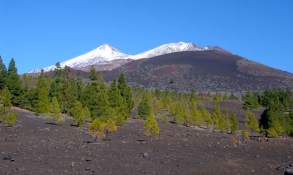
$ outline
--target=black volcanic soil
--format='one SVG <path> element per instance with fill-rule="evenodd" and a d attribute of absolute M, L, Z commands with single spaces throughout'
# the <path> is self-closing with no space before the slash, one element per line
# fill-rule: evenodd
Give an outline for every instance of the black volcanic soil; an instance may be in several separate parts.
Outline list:
<path fill-rule="evenodd" d="M 101 175 L 106 174 L 123 175 L 156 174 L 162 175 L 167 174 L 185 175 L 208 174 L 283 174 L 285 168 L 288 164 L 293 163 L 293 139 L 271 139 L 267 142 L 250 141 L 246 144 L 242 144 L 235 146 L 231 144 L 231 136 L 229 135 L 169 124 L 160 123 L 161 131 L 160 137 L 154 138 L 148 138 L 143 135 L 142 121 L 131 119 L 126 124 L 119 128 L 118 132 L 109 136 L 109 139 L 96 141 L 79 128 L 70 126 L 70 120 L 60 125 L 46 124 L 45 119 L 35 117 L 32 113 L 17 109 L 18 115 L 18 121 L 16 127 L 6 127 L 0 124 L 0 174 L 26 175 L 30 174 L 37 175 L 57 175 L 66 174 L 70 175 L 85 174 L 97 174 Z"/>
<path fill-rule="evenodd" d="M 204 92 L 208 91 L 213 92 L 218 92 L 222 91 L 227 92 L 237 92 L 250 90 L 254 91 L 275 88 L 293 88 L 293 75 L 289 73 L 265 66 L 245 59 L 239 56 L 217 50 L 208 50 L 210 51 L 195 52 L 189 51 L 172 53 L 151 58 L 132 61 L 111 71 L 104 72 L 104 76 L 107 81 L 117 77 L 120 72 L 124 72 L 129 83 L 134 86 L 143 86 L 147 88 L 153 88 L 183 91 L 190 91 L 195 88 L 198 92 Z"/>

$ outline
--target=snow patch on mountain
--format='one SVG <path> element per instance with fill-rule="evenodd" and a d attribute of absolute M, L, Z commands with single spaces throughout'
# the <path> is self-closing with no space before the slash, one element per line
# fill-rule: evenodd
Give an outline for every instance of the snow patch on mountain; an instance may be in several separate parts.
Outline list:
<path fill-rule="evenodd" d="M 176 43 L 174 43 L 164 44 L 160 46 L 140 54 L 130 56 L 131 59 L 138 59 L 149 58 L 153 57 L 167 54 L 176 52 L 189 51 L 201 51 L 208 50 L 208 48 L 207 47 L 203 48 L 199 47 L 192 43 L 180 42 Z"/>

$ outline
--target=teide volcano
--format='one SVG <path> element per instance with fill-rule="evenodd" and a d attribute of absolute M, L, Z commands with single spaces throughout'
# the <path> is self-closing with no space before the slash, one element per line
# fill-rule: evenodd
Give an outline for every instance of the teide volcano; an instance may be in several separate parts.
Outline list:
<path fill-rule="evenodd" d="M 164 44 L 160 46 L 142 53 L 137 54 L 133 55 L 126 54 L 108 44 L 104 44 L 86 53 L 68 60 L 60 63 L 61 67 L 67 66 L 73 69 L 87 71 L 93 66 L 99 71 L 111 70 L 120 66 L 130 61 L 135 60 L 149 58 L 170 53 L 186 51 L 201 51 L 209 49 L 207 48 L 202 48 L 198 47 L 192 43 L 179 42 L 175 43 Z M 37 73 L 42 70 L 46 72 L 51 71 L 55 69 L 55 65 L 51 65 L 42 69 L 38 69 L 30 71 L 30 73 Z"/>
<path fill-rule="evenodd" d="M 199 47 L 192 43 L 179 42 L 166 44 L 139 54 L 133 55 L 126 54 L 107 44 L 101 46 L 87 53 L 69 60 L 61 63 L 61 67 L 68 66 L 73 69 L 78 70 L 79 74 L 85 75 L 93 65 L 99 71 L 103 71 L 106 80 L 110 80 L 117 77 L 120 72 L 124 72 L 127 75 L 129 83 L 135 86 L 143 86 L 149 88 L 169 89 L 183 91 L 188 91 L 195 89 L 200 92 L 221 91 L 237 92 L 251 90 L 255 91 L 273 88 L 286 88 L 293 89 L 293 74 L 269 67 L 249 60 L 237 55 L 235 55 L 218 47 Z M 50 66 L 43 69 L 46 71 L 52 71 L 56 66 Z"/>

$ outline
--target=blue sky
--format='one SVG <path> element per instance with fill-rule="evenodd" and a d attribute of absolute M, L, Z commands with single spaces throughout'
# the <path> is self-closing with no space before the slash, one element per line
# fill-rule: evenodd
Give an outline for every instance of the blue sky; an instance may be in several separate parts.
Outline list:
<path fill-rule="evenodd" d="M 293 0 L 165 0 L 46 0 L 0 0 L 0 53 L 6 64 L 11 57 L 15 58 L 19 71 L 23 73 L 32 69 L 50 65 L 84 53 L 104 43 L 108 43 L 129 54 L 135 54 L 157 46 L 164 43 L 182 41 L 193 42 L 201 46 L 210 45 L 219 46 L 234 53 L 273 67 L 293 72 Z"/>

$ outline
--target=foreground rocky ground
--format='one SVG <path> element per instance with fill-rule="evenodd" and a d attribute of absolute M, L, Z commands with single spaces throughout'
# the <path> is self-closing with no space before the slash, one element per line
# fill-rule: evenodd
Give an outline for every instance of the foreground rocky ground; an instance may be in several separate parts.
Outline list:
<path fill-rule="evenodd" d="M 31 174 L 36 175 L 57 175 L 66 174 L 70 175 L 85 174 L 111 174 L 118 175 L 158 174 L 162 175 L 167 174 L 185 175 L 208 174 L 284 174 L 285 167 L 293 163 L 293 139 L 271 139 L 266 142 L 250 141 L 246 144 L 234 145 L 233 146 L 231 136 L 223 134 L 206 131 L 169 124 L 160 123 L 161 131 L 161 135 L 156 138 L 148 138 L 143 135 L 143 123 L 139 120 L 129 120 L 126 124 L 119 128 L 118 132 L 109 136 L 106 140 L 95 140 L 87 134 L 85 130 L 70 126 L 70 120 L 60 125 L 56 125 L 48 124 L 44 118 L 36 117 L 32 113 L 18 109 L 16 109 L 18 113 L 18 121 L 15 127 L 6 127 L 0 124 L 0 174 L 27 175 Z"/>

